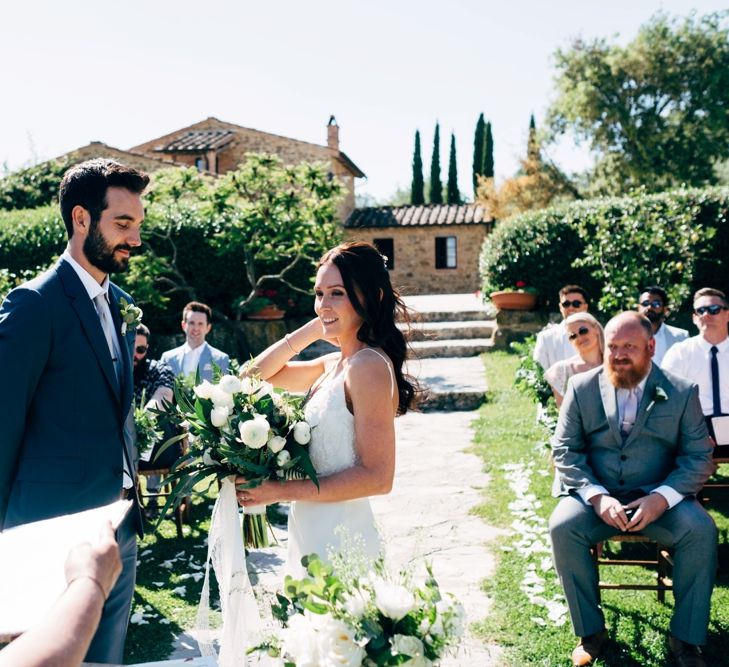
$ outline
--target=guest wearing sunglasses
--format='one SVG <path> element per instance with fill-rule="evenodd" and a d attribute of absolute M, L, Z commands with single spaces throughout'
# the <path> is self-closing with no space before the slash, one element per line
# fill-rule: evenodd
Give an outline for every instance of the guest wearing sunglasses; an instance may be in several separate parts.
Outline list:
<path fill-rule="evenodd" d="M 666 354 L 663 361 L 662 368 L 691 380 L 698 385 L 700 402 L 709 427 L 709 433 L 714 438 L 714 432 L 711 417 L 729 414 L 729 303 L 724 292 L 713 288 L 703 288 L 694 293 L 693 306 L 693 321 L 699 332 L 699 334 L 673 346 Z M 729 445 L 719 445 L 715 451 L 715 456 L 729 456 Z"/>
<path fill-rule="evenodd" d="M 652 325 L 655 343 L 655 350 L 653 358 L 653 362 L 660 366 L 667 351 L 675 344 L 688 338 L 688 331 L 664 323 L 670 311 L 667 293 L 660 286 L 648 286 L 641 292 L 637 306 L 638 312 L 648 318 Z"/>
<path fill-rule="evenodd" d="M 604 341 L 604 335 L 602 326 L 592 315 L 586 312 L 578 312 L 571 315 L 564 320 L 564 326 L 567 333 L 567 337 L 575 353 L 567 359 L 559 361 L 552 365 L 545 374 L 545 379 L 549 382 L 558 407 L 561 407 L 562 401 L 567 389 L 568 379 L 577 374 L 585 372 L 601 365 L 603 361 Z"/>
<path fill-rule="evenodd" d="M 589 299 L 586 291 L 578 285 L 566 285 L 560 289 L 558 294 L 559 302 L 559 308 L 563 321 L 558 324 L 550 324 L 540 332 L 537 336 L 533 357 L 542 367 L 546 371 L 555 363 L 574 356 L 574 349 L 568 339 L 564 319 L 575 313 L 588 311 Z"/>

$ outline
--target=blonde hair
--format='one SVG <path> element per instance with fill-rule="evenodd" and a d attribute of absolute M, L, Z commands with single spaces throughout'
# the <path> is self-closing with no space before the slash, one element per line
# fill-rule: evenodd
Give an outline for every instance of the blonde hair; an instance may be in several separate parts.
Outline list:
<path fill-rule="evenodd" d="M 604 331 L 603 327 L 597 319 L 588 312 L 575 312 L 563 320 L 565 325 L 581 322 L 587 323 L 598 332 L 599 345 L 601 354 L 604 353 L 605 343 Z"/>

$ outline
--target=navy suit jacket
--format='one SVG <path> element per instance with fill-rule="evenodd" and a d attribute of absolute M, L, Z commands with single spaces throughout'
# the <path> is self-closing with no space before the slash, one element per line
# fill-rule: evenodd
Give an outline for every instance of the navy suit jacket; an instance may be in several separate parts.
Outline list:
<path fill-rule="evenodd" d="M 62 259 L 56 266 L 37 278 L 11 291 L 0 309 L 0 366 L 4 378 L 0 385 L 0 408 L 4 416 L 0 420 L 0 529 L 100 506 L 118 500 L 122 487 L 122 457 L 133 463 L 132 429 L 127 428 L 133 393 L 132 359 L 135 331 L 131 329 L 121 336 L 120 297 L 132 303 L 131 297 L 112 283 L 109 287 L 110 310 L 119 339 L 122 357 L 121 380 L 117 380 L 108 347 L 96 309 L 81 281 L 69 263 Z M 137 500 L 134 511 L 137 531 L 142 533 L 142 523 Z"/>

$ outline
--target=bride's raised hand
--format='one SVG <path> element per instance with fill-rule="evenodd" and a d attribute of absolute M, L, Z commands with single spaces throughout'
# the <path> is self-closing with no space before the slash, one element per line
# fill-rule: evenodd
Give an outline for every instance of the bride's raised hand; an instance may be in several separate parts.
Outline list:
<path fill-rule="evenodd" d="M 338 339 L 334 337 L 328 337 L 326 336 L 323 324 L 319 317 L 315 317 L 306 324 L 305 327 L 310 328 L 311 332 L 319 339 L 324 340 L 338 347 L 339 346 Z"/>

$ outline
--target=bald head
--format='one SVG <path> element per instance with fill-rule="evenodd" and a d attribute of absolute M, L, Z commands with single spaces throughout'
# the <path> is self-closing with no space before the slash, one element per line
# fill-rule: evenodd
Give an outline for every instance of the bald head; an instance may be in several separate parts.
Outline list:
<path fill-rule="evenodd" d="M 609 330 L 615 330 L 625 328 L 623 327 L 642 329 L 647 340 L 653 337 L 653 330 L 650 320 L 642 314 L 632 311 L 625 311 L 613 317 L 607 324 L 605 328 L 605 332 L 607 336 Z"/>
<path fill-rule="evenodd" d="M 619 388 L 631 388 L 637 386 L 650 370 L 651 362 L 655 347 L 651 323 L 645 316 L 633 311 L 626 311 L 612 318 L 605 327 L 605 365 L 608 377 L 612 384 Z"/>

